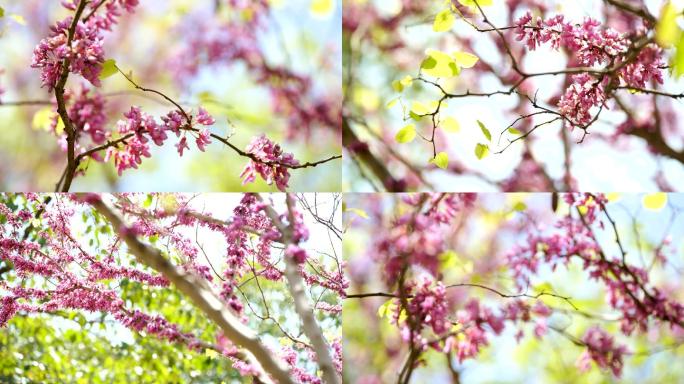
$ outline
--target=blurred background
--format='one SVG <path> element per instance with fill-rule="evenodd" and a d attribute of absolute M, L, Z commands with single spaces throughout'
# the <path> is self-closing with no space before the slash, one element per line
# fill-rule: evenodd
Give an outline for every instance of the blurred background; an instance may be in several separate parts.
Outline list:
<path fill-rule="evenodd" d="M 131 71 L 140 85 L 162 91 L 188 109 L 204 106 L 217 120 L 211 132 L 221 135 L 232 134 L 230 141 L 242 149 L 257 135 L 264 133 L 302 162 L 321 160 L 341 153 L 338 120 L 341 96 L 341 0 L 272 0 L 264 12 L 259 2 L 201 0 L 145 0 L 105 37 L 106 58 L 115 60 L 124 72 Z M 29 0 L 4 0 L 0 2 L 5 14 L 0 20 L 0 86 L 4 91 L 0 98 L 7 105 L 0 105 L 0 191 L 52 191 L 66 164 L 66 156 L 58 147 L 57 140 L 44 123 L 46 105 L 14 106 L 9 104 L 20 101 L 50 102 L 54 96 L 40 86 L 40 70 L 30 68 L 33 49 L 55 23 L 70 14 L 57 1 Z M 214 141 L 203 154 L 194 147 L 180 159 L 173 144 L 176 140 L 168 140 L 163 147 L 153 146 L 152 157 L 144 160 L 139 170 L 128 170 L 119 178 L 112 163 L 89 162 L 85 177 L 76 178 L 72 191 L 170 191 L 275 190 L 261 180 L 243 187 L 239 175 L 248 161 Z M 136 91 L 118 74 L 104 80 L 99 91 L 106 95 L 108 126 L 111 130 L 133 104 L 156 117 L 166 114 L 171 107 L 153 95 Z M 334 191 L 340 189 L 340 164 L 338 159 L 317 167 L 293 171 L 289 189 L 304 191 Z M 275 97 L 272 90 L 286 89 L 279 78 L 258 73 L 250 63 L 263 61 L 268 69 L 290 73 L 307 85 L 297 98 Z M 232 49 L 247 48 L 256 55 L 252 60 L 212 58 L 211 50 Z M 66 88 L 77 90 L 88 82 L 72 74 Z M 316 119 L 317 114 L 326 116 L 330 120 Z"/>
<path fill-rule="evenodd" d="M 553 383 L 678 383 L 684 382 L 684 366 L 672 363 L 684 359 L 684 333 L 653 322 L 649 331 L 626 337 L 619 332 L 618 315 L 609 307 L 606 287 L 590 279 L 582 264 L 575 260 L 566 267 L 562 265 L 553 270 L 546 264 L 532 280 L 527 293 L 532 295 L 544 291 L 570 297 L 578 312 L 560 298 L 541 297 L 541 301 L 554 310 L 547 325 L 580 337 L 588 327 L 598 324 L 616 337 L 616 342 L 626 345 L 633 354 L 625 357 L 622 379 L 593 365 L 588 372 L 580 372 L 575 363 L 584 350 L 559 333 L 550 330 L 540 339 L 534 335 L 534 321 L 521 326 L 507 322 L 505 330 L 497 336 L 488 331 L 489 346 L 481 350 L 477 357 L 459 363 L 454 354 L 451 365 L 459 373 L 461 383 L 473 384 L 516 383 L 534 384 Z M 513 284 L 513 276 L 504 255 L 514 244 L 523 244 L 534 226 L 543 231 L 551 231 L 556 219 L 569 208 L 562 200 L 556 215 L 551 208 L 551 194 L 479 194 L 473 209 L 458 213 L 443 229 L 442 236 L 447 242 L 448 256 L 441 257 L 438 278 L 446 284 L 478 283 L 512 295 L 520 292 Z M 651 283 L 679 302 L 684 301 L 682 278 L 684 272 L 684 194 L 669 194 L 666 206 L 656 210 L 644 207 L 644 195 L 612 194 L 607 209 L 617 225 L 622 241 L 628 252 L 628 262 L 649 270 Z M 408 349 L 390 315 L 380 314 L 387 298 L 372 297 L 363 299 L 345 299 L 343 310 L 343 323 L 346 381 L 359 384 L 396 383 Z M 384 284 L 384 267 L 377 260 L 375 243 L 385 236 L 392 220 L 411 211 L 412 207 L 402 203 L 401 195 L 347 194 L 343 250 L 351 283 L 348 294 L 393 291 Z M 412 383 L 454 383 L 452 374 L 446 367 L 445 355 L 430 348 L 423 356 L 426 362 L 415 371 Z M 461 287 L 446 290 L 451 320 L 469 298 L 478 298 L 483 305 L 498 309 L 512 299 L 501 298 L 483 289 Z M 603 229 L 596 228 L 597 239 L 610 256 L 619 255 L 610 224 Z M 665 261 L 654 261 L 653 256 L 659 246 Z M 518 330 L 524 331 L 520 341 L 515 341 Z"/>

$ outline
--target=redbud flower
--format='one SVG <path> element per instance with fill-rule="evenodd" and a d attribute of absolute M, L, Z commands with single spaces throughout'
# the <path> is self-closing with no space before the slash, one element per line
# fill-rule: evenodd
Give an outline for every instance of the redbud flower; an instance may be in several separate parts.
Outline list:
<path fill-rule="evenodd" d="M 286 257 L 293 259 L 297 264 L 303 264 L 307 259 L 307 254 L 305 250 L 298 246 L 293 244 L 289 244 L 286 249 L 285 253 Z"/>
<path fill-rule="evenodd" d="M 208 129 L 204 129 L 200 130 L 199 135 L 196 139 L 196 144 L 198 148 L 201 152 L 205 150 L 205 145 L 207 145 L 211 143 L 210 137 L 210 133 Z"/>
<path fill-rule="evenodd" d="M 197 121 L 199 124 L 207 126 L 212 125 L 215 123 L 215 119 L 207 113 L 207 112 L 204 108 L 200 107 L 198 112 Z"/>
<path fill-rule="evenodd" d="M 299 161 L 295 159 L 293 155 L 289 153 L 284 153 L 279 145 L 272 142 L 264 134 L 255 137 L 246 149 L 246 152 L 255 156 L 257 160 L 250 160 L 240 176 L 243 180 L 243 185 L 256 180 L 256 174 L 260 175 L 269 185 L 275 182 L 279 190 L 283 191 L 287 188 L 290 175 L 287 166 L 294 166 L 299 165 Z"/>

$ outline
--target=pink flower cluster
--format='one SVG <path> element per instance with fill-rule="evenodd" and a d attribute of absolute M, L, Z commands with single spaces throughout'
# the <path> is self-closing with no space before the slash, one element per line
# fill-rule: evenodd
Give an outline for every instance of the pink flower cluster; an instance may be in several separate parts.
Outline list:
<path fill-rule="evenodd" d="M 62 74 L 62 67 L 65 60 L 69 63 L 69 72 L 80 74 L 91 83 L 96 86 L 100 85 L 99 77 L 104 60 L 103 39 L 98 28 L 89 23 L 78 22 L 70 46 L 67 46 L 68 40 L 68 31 L 73 18 L 69 17 L 52 27 L 49 37 L 40 42 L 34 51 L 31 67 L 42 69 L 41 78 L 43 86 L 47 86 L 50 91 L 54 88 Z"/>
<path fill-rule="evenodd" d="M 255 181 L 257 174 L 270 185 L 274 182 L 279 190 L 285 191 L 288 186 L 290 176 L 288 168 L 299 165 L 299 161 L 295 159 L 291 153 L 284 153 L 280 146 L 270 140 L 263 134 L 255 137 L 247 147 L 245 151 L 253 157 L 241 173 L 240 177 L 243 178 L 243 185 Z"/>
<path fill-rule="evenodd" d="M 558 104 L 560 113 L 575 125 L 580 126 L 586 126 L 593 120 L 591 112 L 592 108 L 602 106 L 606 99 L 604 88 L 610 78 L 606 77 L 602 82 L 587 73 L 584 73 L 572 76 L 572 83 L 561 98 Z"/>
<path fill-rule="evenodd" d="M 586 345 L 587 350 L 579 357 L 577 364 L 581 371 L 587 371 L 590 367 L 590 361 L 594 361 L 599 367 L 603 368 L 610 369 L 616 377 L 620 377 L 622 372 L 623 364 L 623 357 L 628 351 L 624 345 L 616 345 L 612 336 L 599 327 L 595 326 L 588 329 L 581 341 Z"/>
<path fill-rule="evenodd" d="M 587 17 L 582 24 L 573 24 L 564 20 L 564 15 L 559 15 L 544 21 L 540 16 L 532 24 L 532 15 L 528 12 L 515 23 L 517 40 L 524 41 L 530 50 L 535 50 L 537 46 L 549 42 L 554 49 L 563 47 L 577 56 L 579 62 L 587 66 L 607 63 L 613 58 L 628 51 L 628 41 L 625 36 L 611 28 L 601 28 L 601 24 L 596 20 Z"/>
<path fill-rule="evenodd" d="M 435 282 L 425 276 L 420 282 L 415 283 L 415 286 L 406 286 L 406 293 L 414 295 L 409 301 L 407 311 L 413 322 L 422 326 L 430 326 L 435 334 L 442 334 L 449 329 L 449 323 L 447 319 L 448 311 L 446 297 L 446 287 L 440 282 Z M 400 324 L 402 328 L 402 334 L 406 342 L 410 339 L 410 328 L 408 323 Z M 400 313 L 394 313 L 394 321 L 399 323 Z"/>
<path fill-rule="evenodd" d="M 106 129 L 105 99 L 100 94 L 95 91 L 90 92 L 86 87 L 82 87 L 79 92 L 72 96 L 71 92 L 65 93 L 65 99 L 68 103 L 73 97 L 73 101 L 68 109 L 68 114 L 78 135 L 84 134 L 88 134 L 94 144 L 103 144 L 109 136 L 109 134 Z M 53 122 L 53 130 L 57 124 L 57 114 Z"/>
<path fill-rule="evenodd" d="M 608 304 L 621 313 L 620 328 L 624 334 L 629 335 L 636 329 L 645 332 L 648 328 L 649 320 L 653 318 L 660 319 L 680 328 L 684 322 L 684 305 L 666 297 L 661 290 L 650 285 L 648 272 L 625 261 L 622 256 L 613 257 L 606 254 L 597 241 L 593 232 L 592 224 L 604 229 L 604 223 L 597 217 L 608 201 L 601 195 L 577 194 L 566 194 L 565 199 L 573 208 L 579 208 L 582 217 L 568 215 L 558 220 L 554 231 L 546 234 L 529 233 L 526 244 L 514 248 L 507 253 L 508 264 L 520 288 L 530 285 L 530 275 L 535 273 L 542 263 L 549 264 L 553 270 L 560 264 L 568 265 L 572 259 L 579 259 L 590 278 L 602 283 L 606 287 Z"/>
<path fill-rule="evenodd" d="M 106 160 L 113 156 L 118 175 L 122 174 L 125 169 L 136 168 L 142 163 L 142 157 L 151 157 L 149 143 L 150 139 L 156 146 L 161 146 L 168 137 L 167 130 L 179 136 L 183 135 L 176 145 L 179 155 L 182 156 L 184 150 L 189 148 L 186 136 L 181 131 L 183 127 L 190 128 L 195 120 L 199 125 L 212 125 L 215 121 L 201 106 L 196 119 L 191 118 L 186 124 L 184 115 L 180 112 L 175 110 L 169 112 L 166 116 L 162 117 L 163 124 L 158 123 L 153 117 L 134 106 L 128 112 L 124 113 L 125 120 L 120 120 L 117 125 L 118 133 L 123 137 L 128 137 L 123 141 L 124 149 L 113 147 L 108 148 Z M 209 130 L 203 128 L 197 130 L 196 145 L 203 152 L 207 144 L 211 143 Z"/>
<path fill-rule="evenodd" d="M 540 16 L 533 23 L 531 14 L 528 12 L 515 23 L 517 40 L 524 41 L 529 50 L 534 50 L 543 43 L 549 43 L 555 49 L 564 48 L 574 56 L 574 61 L 588 67 L 603 65 L 616 68 L 614 75 L 606 74 L 596 77 L 586 72 L 572 76 L 572 82 L 561 98 L 558 105 L 561 114 L 575 126 L 585 127 L 592 122 L 591 108 L 603 106 L 607 98 L 606 89 L 614 76 L 627 87 L 642 88 L 651 81 L 663 82 L 662 71 L 666 66 L 662 56 L 662 49 L 654 44 L 649 44 L 643 47 L 634 58 L 629 55 L 630 43 L 626 36 L 611 28 L 602 28 L 598 21 L 587 17 L 582 24 L 570 24 L 561 14 L 543 21 Z"/>
<path fill-rule="evenodd" d="M 416 214 L 410 211 L 396 218 L 378 235 L 373 247 L 372 258 L 382 263 L 385 270 L 385 277 L 388 283 L 394 283 L 405 263 L 411 266 L 419 266 L 436 277 L 440 261 L 438 256 L 445 251 L 445 238 L 443 232 L 444 224 L 448 223 L 456 214 L 470 207 L 476 198 L 475 194 L 416 194 L 402 195 L 402 201 L 412 207 L 419 210 L 424 207 L 425 212 Z"/>
<path fill-rule="evenodd" d="M 534 314 L 538 318 L 534 330 L 536 337 L 542 337 L 546 332 L 546 318 L 551 314 L 551 310 L 538 300 L 532 308 L 524 301 L 517 299 L 509 302 L 499 310 L 495 312 L 491 308 L 483 306 L 477 299 L 470 299 L 465 304 L 462 310 L 457 311 L 457 321 L 461 333 L 460 337 L 448 336 L 441 350 L 446 351 L 454 349 L 460 362 L 466 359 L 476 357 L 481 349 L 489 344 L 488 334 L 500 335 L 505 328 L 507 322 L 529 322 Z M 519 330 L 516 338 L 522 337 L 522 330 Z"/>
<path fill-rule="evenodd" d="M 306 262 L 307 258 L 307 254 L 305 250 L 297 245 L 293 244 L 289 244 L 285 251 L 285 256 L 293 260 L 298 264 L 302 264 Z"/>
<path fill-rule="evenodd" d="M 121 14 L 121 8 L 132 13 L 139 0 L 117 0 L 108 2 L 105 6 L 105 15 L 95 13 L 88 20 L 80 19 L 76 25 L 72 39 L 69 43 L 69 28 L 74 20 L 71 16 L 53 26 L 48 37 L 42 40 L 34 50 L 33 59 L 31 67 L 41 69 L 41 76 L 42 84 L 50 90 L 54 88 L 62 74 L 63 65 L 67 61 L 69 72 L 79 74 L 96 86 L 100 85 L 99 77 L 104 60 L 103 39 L 103 30 L 109 30 Z M 61 4 L 67 9 L 76 10 L 78 2 L 74 0 L 62 0 Z M 99 0 L 89 3 L 90 10 L 96 10 L 104 0 Z"/>

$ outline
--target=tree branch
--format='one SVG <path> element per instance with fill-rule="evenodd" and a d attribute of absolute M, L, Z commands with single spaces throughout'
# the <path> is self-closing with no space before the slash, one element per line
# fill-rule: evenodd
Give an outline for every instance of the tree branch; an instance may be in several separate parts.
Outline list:
<path fill-rule="evenodd" d="M 220 327 L 226 337 L 245 350 L 239 353 L 239 358 L 257 367 L 261 367 L 265 371 L 258 375 L 259 380 L 268 383 L 274 382 L 266 375 L 270 375 L 281 384 L 294 384 L 288 368 L 262 343 L 254 332 L 241 323 L 239 319 L 227 308 L 219 297 L 205 281 L 192 274 L 187 273 L 166 260 L 159 250 L 143 243 L 129 230 L 120 217 L 97 196 L 88 202 L 108 220 L 127 245 L 129 250 L 139 262 L 161 273 L 196 304 L 210 319 Z"/>
<path fill-rule="evenodd" d="M 299 272 L 299 266 L 292 258 L 286 257 L 285 262 L 286 264 L 285 275 L 288 281 L 290 292 L 294 300 L 296 312 L 302 320 L 304 332 L 311 342 L 317 357 L 319 366 L 323 374 L 324 382 L 331 384 L 340 384 L 341 381 L 335 369 L 330 352 L 330 347 L 323 336 L 322 331 L 315 319 L 312 307 L 308 300 L 305 290 L 305 283 Z M 289 225 L 285 225 L 281 220 L 277 212 L 269 205 L 265 205 L 265 212 L 282 235 L 282 240 L 284 244 L 292 243 L 292 239 L 294 230 L 294 202 L 291 195 L 287 194 L 286 199 Z"/>

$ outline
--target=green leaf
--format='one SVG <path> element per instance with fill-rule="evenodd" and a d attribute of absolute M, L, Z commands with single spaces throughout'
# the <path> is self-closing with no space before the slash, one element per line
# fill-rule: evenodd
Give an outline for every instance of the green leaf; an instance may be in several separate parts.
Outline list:
<path fill-rule="evenodd" d="M 442 129 L 448 132 L 456 133 L 460 131 L 460 125 L 456 119 L 452 117 L 448 117 L 442 121 L 441 125 Z"/>
<path fill-rule="evenodd" d="M 32 122 L 32 125 L 34 129 L 50 130 L 52 122 L 57 113 L 51 109 L 53 107 L 47 107 L 42 109 L 41 109 L 34 114 Z"/>
<path fill-rule="evenodd" d="M 436 15 L 433 25 L 433 30 L 436 32 L 445 32 L 450 30 L 455 22 L 455 18 L 450 9 L 446 9 Z"/>
<path fill-rule="evenodd" d="M 676 8 L 672 1 L 668 1 L 662 8 L 660 17 L 656 27 L 656 40 L 658 44 L 664 47 L 669 47 L 675 44 L 680 36 L 681 32 L 676 20 L 680 13 Z"/>
<path fill-rule="evenodd" d="M 430 114 L 433 111 L 431 111 L 429 106 L 423 103 L 416 101 L 414 103 L 413 101 L 411 108 L 411 112 L 413 112 L 417 115 L 421 116 Z"/>
<path fill-rule="evenodd" d="M 449 159 L 447 153 L 443 152 L 439 152 L 434 158 L 429 161 L 434 164 L 438 167 L 442 169 L 447 169 L 449 161 Z"/>
<path fill-rule="evenodd" d="M 453 55 L 455 62 L 462 68 L 471 68 L 480 60 L 477 56 L 467 52 L 455 52 Z"/>
<path fill-rule="evenodd" d="M 527 205 L 524 202 L 520 201 L 513 206 L 513 210 L 515 211 L 522 212 L 526 210 L 527 209 Z"/>
<path fill-rule="evenodd" d="M 684 75 L 684 34 L 683 32 L 677 45 L 675 54 L 673 58 L 673 72 L 676 78 Z"/>
<path fill-rule="evenodd" d="M 645 195 L 642 202 L 644 207 L 649 210 L 655 211 L 659 211 L 663 209 L 667 203 L 668 199 L 667 193 L 659 192 L 657 193 L 653 193 Z"/>
<path fill-rule="evenodd" d="M 487 140 L 491 142 L 492 138 L 491 133 L 481 121 L 477 120 L 477 122 L 482 132 L 486 138 Z"/>
<path fill-rule="evenodd" d="M 377 313 L 380 319 L 388 316 L 391 314 L 392 306 L 394 299 L 389 299 L 379 307 Z"/>
<path fill-rule="evenodd" d="M 19 24 L 22 25 L 26 25 L 26 21 L 24 17 L 20 15 L 14 14 L 10 14 L 9 17 L 14 20 Z"/>
<path fill-rule="evenodd" d="M 459 2 L 463 5 L 473 8 L 477 9 L 478 4 L 482 7 L 487 6 L 489 6 L 493 4 L 493 0 L 477 0 L 477 4 L 477 6 L 475 1 L 476 0 L 459 0 Z"/>
<path fill-rule="evenodd" d="M 513 135 L 522 135 L 522 132 L 517 129 L 513 127 L 509 127 L 511 128 L 508 128 L 508 132 Z"/>
<path fill-rule="evenodd" d="M 475 154 L 478 159 L 481 160 L 486 157 L 489 153 L 489 149 L 488 145 L 480 143 L 478 143 L 475 148 Z"/>
<path fill-rule="evenodd" d="M 102 65 L 102 70 L 99 77 L 100 80 L 105 79 L 112 76 L 118 72 L 116 64 L 116 61 L 112 59 L 107 59 Z"/>
<path fill-rule="evenodd" d="M 403 92 L 404 88 L 404 87 L 399 80 L 396 80 L 392 82 L 392 87 L 395 91 L 400 93 Z"/>
<path fill-rule="evenodd" d="M 362 218 L 367 219 L 368 219 L 369 216 L 368 215 L 364 210 L 357 208 L 346 208 L 345 211 L 347 212 L 351 212 Z"/>
<path fill-rule="evenodd" d="M 451 56 L 443 52 L 429 48 L 426 52 L 427 56 L 421 65 L 422 72 L 433 77 L 444 78 L 451 77 L 459 75 L 460 71 L 459 67 Z"/>
<path fill-rule="evenodd" d="M 5 13 L 4 9 L 5 8 L 0 7 L 0 19 L 2 16 L 3 18 Z"/>
<path fill-rule="evenodd" d="M 386 108 L 389 109 L 390 109 L 396 105 L 400 98 L 401 97 L 395 97 L 386 104 Z"/>
<path fill-rule="evenodd" d="M 408 143 L 414 140 L 416 136 L 416 132 L 415 127 L 414 125 L 410 124 L 401 129 L 396 135 L 395 138 L 397 142 L 402 143 Z"/>
<path fill-rule="evenodd" d="M 422 118 L 423 117 L 419 115 L 412 111 L 410 111 L 409 114 L 410 118 L 414 120 L 415 121 L 420 121 Z"/>

